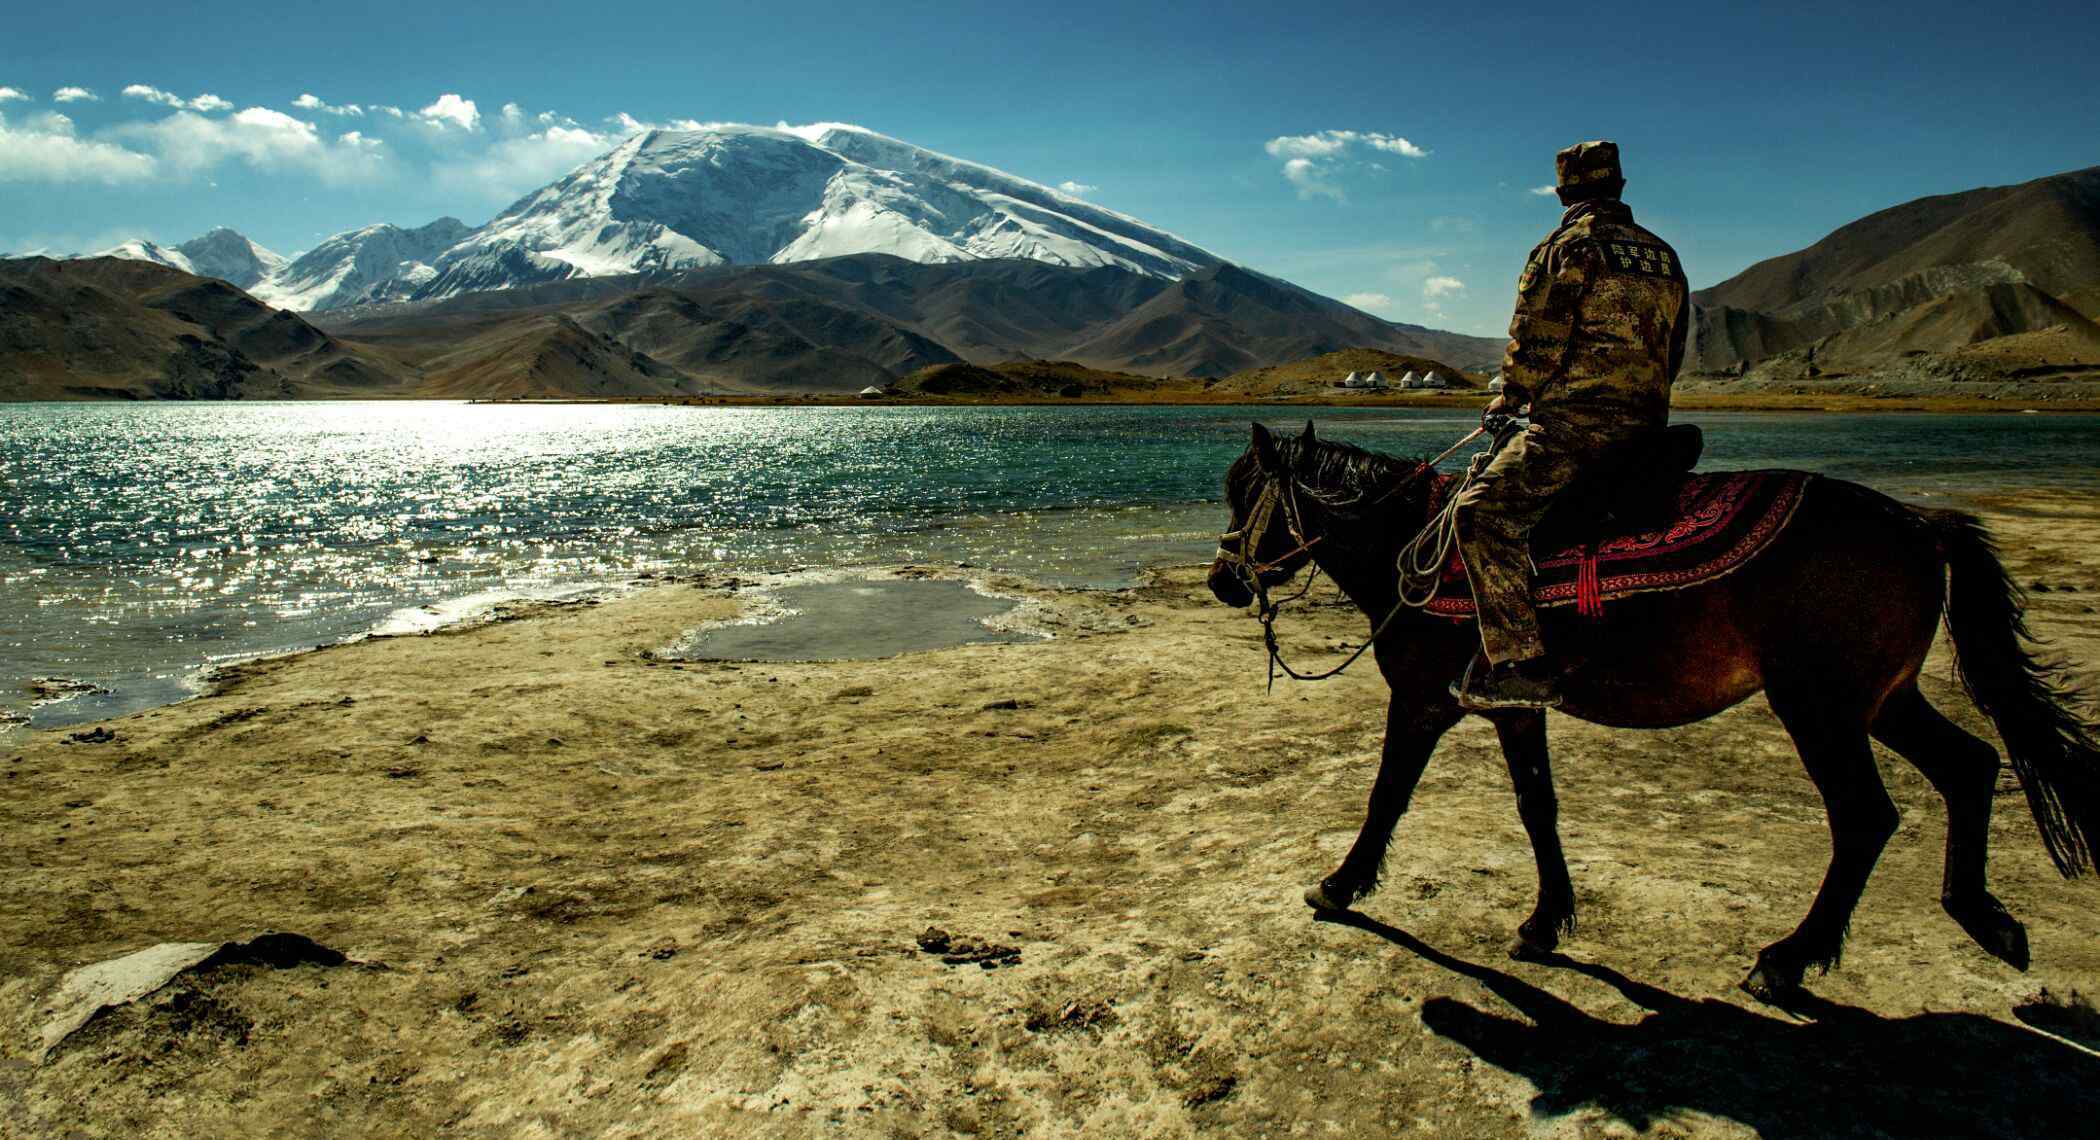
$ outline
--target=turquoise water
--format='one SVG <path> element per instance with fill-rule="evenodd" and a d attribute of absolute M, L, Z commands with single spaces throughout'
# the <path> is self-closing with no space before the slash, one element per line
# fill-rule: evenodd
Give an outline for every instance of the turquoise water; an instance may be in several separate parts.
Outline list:
<path fill-rule="evenodd" d="M 200 666 L 256 653 L 326 643 L 374 630 L 428 629 L 495 597 L 597 588 L 648 572 L 961 561 L 1071 584 L 1122 584 L 1149 565 L 1205 559 L 1224 520 L 1217 502 L 1222 469 L 1244 448 L 1249 419 L 1302 428 L 1275 408 L 692 408 L 632 406 L 316 403 L 310 404 L 0 405 L 0 711 L 30 712 L 23 681 L 40 675 L 87 679 L 113 691 L 35 709 L 38 724 L 67 723 L 179 697 Z M 1708 467 L 1800 466 L 1858 479 L 1908 498 L 2040 485 L 2100 488 L 2100 416 L 1708 415 Z M 1472 426 L 1463 413 L 1319 408 L 1322 432 L 1386 451 L 1438 452 Z"/>

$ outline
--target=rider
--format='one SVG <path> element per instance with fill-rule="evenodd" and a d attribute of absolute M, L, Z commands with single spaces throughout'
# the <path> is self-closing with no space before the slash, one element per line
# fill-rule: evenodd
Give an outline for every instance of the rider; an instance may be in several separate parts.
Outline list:
<path fill-rule="evenodd" d="M 1557 495 L 1603 455 L 1667 424 L 1671 385 L 1683 359 L 1690 308 L 1686 276 L 1672 247 L 1636 223 L 1620 198 L 1624 183 L 1615 142 L 1589 140 L 1556 154 L 1556 191 L 1566 210 L 1557 229 L 1533 250 L 1523 270 L 1502 371 L 1505 388 L 1486 408 L 1486 416 L 1529 406 L 1529 424 L 1511 439 L 1460 497 L 1456 517 L 1460 547 L 1474 593 L 1483 651 L 1451 688 L 1466 708 L 1551 707 L 1560 704 L 1559 667 L 1547 658 L 1532 600 L 1529 535 Z"/>

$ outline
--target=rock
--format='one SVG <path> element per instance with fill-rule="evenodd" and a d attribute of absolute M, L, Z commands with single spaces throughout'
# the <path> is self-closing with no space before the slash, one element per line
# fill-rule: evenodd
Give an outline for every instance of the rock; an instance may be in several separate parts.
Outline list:
<path fill-rule="evenodd" d="M 1019 964 L 1022 952 L 1015 947 L 991 943 L 971 938 L 958 938 L 939 928 L 930 927 L 917 938 L 918 947 L 927 953 L 940 955 L 943 963 L 950 966 L 973 964 L 989 971 L 1003 965 Z"/>
<path fill-rule="evenodd" d="M 982 706 L 984 711 L 1017 710 L 1022 707 L 1020 700 L 1009 698 L 988 703 Z"/>
<path fill-rule="evenodd" d="M 354 962 L 342 953 L 296 933 L 267 932 L 245 941 L 178 943 L 163 943 L 120 957 L 76 969 L 63 978 L 40 1032 L 44 1057 L 67 1038 L 107 1009 L 122 1006 L 158 991 L 180 975 L 224 964 L 247 963 L 283 968 L 305 964 L 336 966 Z"/>
<path fill-rule="evenodd" d="M 60 702 L 84 695 L 102 695 L 111 692 L 107 688 L 82 680 L 60 677 L 36 677 L 26 683 L 23 688 L 37 705 Z"/>
<path fill-rule="evenodd" d="M 97 727 L 87 731 L 70 734 L 66 738 L 66 743 L 91 744 L 109 743 L 117 739 L 117 734 L 105 727 Z"/>

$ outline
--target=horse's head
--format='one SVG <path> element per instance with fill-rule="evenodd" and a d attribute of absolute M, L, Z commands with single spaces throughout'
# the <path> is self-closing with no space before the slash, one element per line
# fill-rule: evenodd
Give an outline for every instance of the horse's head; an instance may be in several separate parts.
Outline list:
<path fill-rule="evenodd" d="M 1311 560 L 1304 537 L 1293 532 L 1303 525 L 1297 514 L 1294 462 L 1312 454 L 1316 441 L 1312 423 L 1308 422 L 1304 435 L 1287 449 L 1259 423 L 1253 425 L 1251 446 L 1227 470 L 1225 491 L 1232 524 L 1220 538 L 1218 554 L 1208 574 L 1208 585 L 1218 600 L 1235 607 L 1248 605 L 1254 600 L 1256 580 L 1265 588 L 1282 584 Z"/>

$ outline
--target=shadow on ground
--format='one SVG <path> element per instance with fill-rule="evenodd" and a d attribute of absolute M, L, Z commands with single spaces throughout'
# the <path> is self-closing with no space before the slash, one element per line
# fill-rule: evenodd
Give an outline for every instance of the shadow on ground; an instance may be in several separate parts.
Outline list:
<path fill-rule="evenodd" d="M 1818 999 L 1800 1008 L 1801 1017 L 1767 1015 L 1716 999 L 1689 1000 L 1605 968 L 1556 955 L 1545 963 L 1595 978 L 1649 1012 L 1635 1024 L 1619 1024 L 1589 1015 L 1567 1001 L 1512 975 L 1448 955 L 1401 930 L 1355 913 L 1324 915 L 1321 920 L 1361 929 L 1483 985 L 1530 1021 L 1485 1010 L 1448 997 L 1425 1001 L 1421 1015 L 1426 1027 L 1534 1084 L 1533 1116 L 1554 1117 L 1595 1106 L 1642 1130 L 1692 1111 L 1735 1120 L 1765 1135 L 1861 1135 L 2016 1136 L 2085 1134 L 2100 1115 L 2100 1056 L 2018 1025 L 1970 1013 L 1926 1013 L 1894 1019 Z"/>

